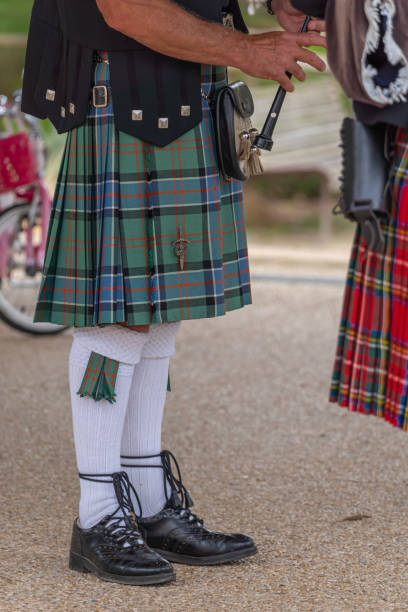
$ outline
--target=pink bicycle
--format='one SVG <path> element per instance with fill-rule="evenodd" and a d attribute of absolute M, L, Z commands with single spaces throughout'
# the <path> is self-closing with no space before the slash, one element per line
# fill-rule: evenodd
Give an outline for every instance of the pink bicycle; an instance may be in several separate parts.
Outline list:
<path fill-rule="evenodd" d="M 64 327 L 47 323 L 33 323 L 33 316 L 39 288 L 45 251 L 46 239 L 51 207 L 51 197 L 43 178 L 46 154 L 44 141 L 36 119 L 21 112 L 21 92 L 17 91 L 10 103 L 5 96 L 0 96 L 0 284 L 0 319 L 14 328 L 30 334 L 54 334 L 63 331 Z"/>

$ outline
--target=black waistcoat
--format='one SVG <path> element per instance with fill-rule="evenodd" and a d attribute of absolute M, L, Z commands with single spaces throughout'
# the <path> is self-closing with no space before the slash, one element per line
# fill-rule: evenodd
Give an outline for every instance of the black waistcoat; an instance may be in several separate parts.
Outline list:
<path fill-rule="evenodd" d="M 41 118 L 49 118 L 60 134 L 82 124 L 85 120 L 89 104 L 93 73 L 93 56 L 95 50 L 109 51 L 110 75 L 116 127 L 145 141 L 163 147 L 202 121 L 200 84 L 201 64 L 179 60 L 156 52 L 111 28 L 105 22 L 94 0 L 35 0 L 32 13 L 25 64 L 22 107 L 25 112 Z M 221 23 L 223 0 L 176 0 L 186 9 L 209 21 Z M 246 32 L 237 0 L 230 0 L 230 10 L 233 14 L 236 28 Z M 168 122 L 158 121 L 166 117 Z"/>

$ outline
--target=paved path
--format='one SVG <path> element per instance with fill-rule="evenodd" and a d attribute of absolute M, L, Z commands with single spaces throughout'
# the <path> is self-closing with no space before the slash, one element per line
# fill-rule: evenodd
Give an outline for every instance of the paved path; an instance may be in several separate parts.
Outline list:
<path fill-rule="evenodd" d="M 2 534 L 0 546 L 0 611 L 17 611 L 202 612 L 229 611 L 391 611 L 408 609 L 408 475 L 408 437 L 378 419 L 350 414 L 326 401 L 341 295 L 338 286 L 254 283 L 254 305 L 216 320 L 185 323 L 178 339 L 178 351 L 172 365 L 173 392 L 169 395 L 165 426 L 165 442 L 180 458 L 186 483 L 193 493 L 198 514 L 207 518 L 208 525 L 248 531 L 257 539 L 261 553 L 251 560 L 216 569 L 177 567 L 178 581 L 170 586 L 139 588 L 108 584 L 67 570 L 67 554 L 72 520 L 75 514 L 78 490 L 74 460 L 66 372 L 70 335 L 42 340 L 26 338 L 0 326 L 0 401 L 2 413 L 0 436 L 0 499 Z"/>

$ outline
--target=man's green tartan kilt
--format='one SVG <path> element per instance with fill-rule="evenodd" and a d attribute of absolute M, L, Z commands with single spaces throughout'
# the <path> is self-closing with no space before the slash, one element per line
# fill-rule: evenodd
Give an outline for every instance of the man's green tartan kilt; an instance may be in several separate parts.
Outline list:
<path fill-rule="evenodd" d="M 221 180 L 217 164 L 213 129 L 208 97 L 225 83 L 226 71 L 221 67 L 202 66 L 203 118 L 201 123 L 167 146 L 161 149 L 115 129 L 111 103 L 106 108 L 95 108 L 91 103 L 86 123 L 68 134 L 53 203 L 43 275 L 34 321 L 82 327 L 123 322 L 135 325 L 220 316 L 251 303 L 251 291 L 241 182 Z M 95 85 L 109 85 L 109 65 L 105 62 L 95 62 Z M 181 238 L 187 242 L 184 269 L 175 249 L 175 241 Z"/>

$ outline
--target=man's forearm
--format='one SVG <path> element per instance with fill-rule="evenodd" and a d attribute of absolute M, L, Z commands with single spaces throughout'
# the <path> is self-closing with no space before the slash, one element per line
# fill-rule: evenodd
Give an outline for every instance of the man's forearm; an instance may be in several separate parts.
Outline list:
<path fill-rule="evenodd" d="M 209 22 L 189 12 L 171 0 L 97 0 L 98 5 L 108 25 L 155 51 L 176 58 L 206 64 L 234 66 L 253 76 L 277 81 L 288 91 L 293 91 L 294 87 L 288 77 L 289 72 L 302 81 L 306 75 L 297 62 L 305 62 L 319 70 L 325 70 L 325 65 L 316 54 L 304 48 L 313 45 L 325 45 L 325 40 L 315 32 L 306 33 L 268 32 L 263 34 L 249 35 L 229 30 L 216 23 Z"/>
<path fill-rule="evenodd" d="M 228 30 L 220 25 L 206 21 L 189 12 L 170 0 L 96 0 L 107 24 L 155 51 L 180 59 L 217 65 L 227 65 L 240 67 L 243 57 L 250 52 L 246 34 Z"/>

